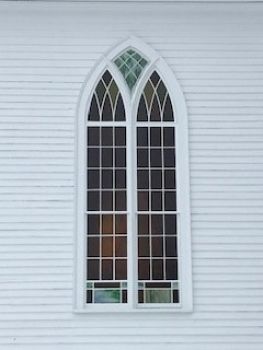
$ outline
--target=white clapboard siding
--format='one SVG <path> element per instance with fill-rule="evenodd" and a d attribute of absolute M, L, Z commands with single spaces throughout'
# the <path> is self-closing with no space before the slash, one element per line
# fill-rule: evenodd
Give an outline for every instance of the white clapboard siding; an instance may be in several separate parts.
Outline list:
<path fill-rule="evenodd" d="M 263 346 L 263 149 L 263 2 L 192 2 L 156 1 L 90 2 L 0 1 L 0 349 L 7 350 L 103 350 L 161 350 L 262 350 Z M 75 314 L 73 308 L 75 217 L 74 209 L 75 151 L 75 125 L 78 100 L 84 82 L 96 64 L 106 52 L 130 35 L 138 36 L 160 54 L 171 67 L 184 93 L 189 116 L 189 131 L 192 237 L 193 283 L 193 313 L 165 313 Z"/>

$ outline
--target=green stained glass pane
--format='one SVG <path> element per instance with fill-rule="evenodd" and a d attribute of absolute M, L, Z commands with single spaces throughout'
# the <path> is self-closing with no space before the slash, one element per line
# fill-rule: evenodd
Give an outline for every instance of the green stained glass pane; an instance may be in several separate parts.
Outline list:
<path fill-rule="evenodd" d="M 120 290 L 95 290 L 95 303 L 120 303 Z"/>
<path fill-rule="evenodd" d="M 145 67 L 148 63 L 148 61 L 137 52 L 132 49 L 128 49 L 115 59 L 114 62 L 122 74 L 130 90 L 133 88 Z"/>
<path fill-rule="evenodd" d="M 146 303 L 171 303 L 171 291 L 169 290 L 162 290 L 158 289 L 154 290 L 155 289 L 145 290 L 146 296 Z"/>

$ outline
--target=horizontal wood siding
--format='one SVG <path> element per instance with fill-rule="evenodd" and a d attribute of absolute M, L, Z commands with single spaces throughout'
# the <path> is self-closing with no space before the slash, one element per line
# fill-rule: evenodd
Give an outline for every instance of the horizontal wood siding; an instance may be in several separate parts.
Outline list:
<path fill-rule="evenodd" d="M 11 2 L 0 3 L 0 349 L 35 350 L 131 349 L 200 350 L 262 350 L 263 344 L 263 135 L 263 4 L 132 4 L 53 3 Z M 185 314 L 121 314 L 109 315 L 73 313 L 74 223 L 74 153 L 76 108 L 82 85 L 92 68 L 107 50 L 130 34 L 137 35 L 163 56 L 173 70 L 180 83 L 186 98 L 189 116 L 194 304 L 194 312 Z"/>

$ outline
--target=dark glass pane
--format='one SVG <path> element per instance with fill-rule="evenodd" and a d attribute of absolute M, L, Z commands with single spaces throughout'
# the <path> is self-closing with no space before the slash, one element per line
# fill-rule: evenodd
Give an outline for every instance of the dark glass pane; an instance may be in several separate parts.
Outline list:
<path fill-rule="evenodd" d="M 166 256 L 169 257 L 176 257 L 177 255 L 177 238 L 175 237 L 169 236 L 165 238 L 166 246 Z"/>
<path fill-rule="evenodd" d="M 140 146 L 147 146 L 148 144 L 148 128 L 146 127 L 138 127 L 137 130 L 137 145 Z"/>
<path fill-rule="evenodd" d="M 124 121 L 125 119 L 125 110 L 122 97 L 121 96 L 120 94 L 117 101 L 117 103 L 115 111 L 115 120 L 118 121 Z"/>
<path fill-rule="evenodd" d="M 99 170 L 88 170 L 88 188 L 93 189 L 98 189 L 100 186 L 99 181 L 100 177 L 99 176 L 100 174 Z"/>
<path fill-rule="evenodd" d="M 101 129 L 102 135 L 102 145 L 105 146 L 112 146 L 113 144 L 113 128 L 111 127 L 102 127 L 102 131 Z"/>
<path fill-rule="evenodd" d="M 107 189 L 111 189 L 113 185 L 113 171 L 111 170 L 102 170 L 102 188 L 104 189 L 109 188 Z"/>
<path fill-rule="evenodd" d="M 115 210 L 120 211 L 126 211 L 126 191 L 119 191 L 115 192 Z"/>
<path fill-rule="evenodd" d="M 149 280 L 150 278 L 150 260 L 144 259 L 138 259 L 138 279 L 141 280 Z"/>
<path fill-rule="evenodd" d="M 103 259 L 102 262 L 102 279 L 105 280 L 112 280 L 113 278 L 113 261 L 110 259 Z"/>
<path fill-rule="evenodd" d="M 143 234 L 144 236 L 145 234 L 148 235 L 149 233 L 149 216 L 147 215 L 140 215 L 139 213 L 138 218 L 138 234 L 141 235 Z"/>
<path fill-rule="evenodd" d="M 126 170 L 116 170 L 115 173 L 115 187 L 118 189 L 122 188 L 126 188 Z"/>
<path fill-rule="evenodd" d="M 179 290 L 173 290 L 173 303 L 179 303 Z"/>
<path fill-rule="evenodd" d="M 112 236 L 113 232 L 113 216 L 111 215 L 102 215 L 102 233 L 105 234 L 111 234 Z"/>
<path fill-rule="evenodd" d="M 155 96 L 153 100 L 153 101 L 150 113 L 150 120 L 153 121 L 161 121 L 161 113 L 158 102 L 157 96 Z"/>
<path fill-rule="evenodd" d="M 106 70 L 102 77 L 102 78 L 104 81 L 106 85 L 107 86 L 108 86 L 112 79 L 112 77 L 108 70 Z"/>
<path fill-rule="evenodd" d="M 175 144 L 174 128 L 172 127 L 166 127 L 162 130 L 164 130 L 164 146 L 174 146 Z"/>
<path fill-rule="evenodd" d="M 115 256 L 118 257 L 127 257 L 127 241 L 126 237 L 115 237 Z"/>
<path fill-rule="evenodd" d="M 86 303 L 92 303 L 92 290 L 87 290 Z"/>
<path fill-rule="evenodd" d="M 152 234 L 157 235 L 162 235 L 163 233 L 163 216 L 161 215 L 151 215 L 151 230 Z"/>
<path fill-rule="evenodd" d="M 151 195 L 151 210 L 155 211 L 159 211 L 162 210 L 162 192 L 152 192 Z"/>
<path fill-rule="evenodd" d="M 146 149 L 137 149 L 137 163 L 138 167 L 148 167 L 149 160 L 148 157 L 148 150 Z"/>
<path fill-rule="evenodd" d="M 100 165 L 100 157 L 99 148 L 89 148 L 88 151 L 88 167 L 99 167 Z"/>
<path fill-rule="evenodd" d="M 174 167 L 175 165 L 175 150 L 173 149 L 164 149 L 164 166 L 167 167 Z"/>
<path fill-rule="evenodd" d="M 97 191 L 88 191 L 88 210 L 92 211 L 96 211 L 100 210 L 100 198 L 99 194 L 101 194 Z"/>
<path fill-rule="evenodd" d="M 144 98 L 145 97 L 141 96 L 139 104 L 137 117 L 137 121 L 147 121 L 148 119 L 148 114 Z"/>
<path fill-rule="evenodd" d="M 176 209 L 176 192 L 165 192 L 165 210 L 168 211 L 175 211 Z"/>
<path fill-rule="evenodd" d="M 162 167 L 162 160 L 161 149 L 151 149 L 150 154 L 150 161 L 151 167 Z"/>
<path fill-rule="evenodd" d="M 97 103 L 95 96 L 96 95 L 93 95 L 90 107 L 88 118 L 88 120 L 93 121 L 99 121 L 100 119 L 100 115 Z"/>
<path fill-rule="evenodd" d="M 161 144 L 161 128 L 157 127 L 152 127 L 150 130 L 150 145 L 153 146 L 159 146 L 160 148 Z"/>
<path fill-rule="evenodd" d="M 113 209 L 113 192 L 111 191 L 103 191 L 102 194 L 102 210 L 107 211 L 112 211 Z"/>
<path fill-rule="evenodd" d="M 166 259 L 166 279 L 169 280 L 176 280 L 178 279 L 177 266 L 177 260 L 175 259 Z"/>
<path fill-rule="evenodd" d="M 153 86 L 150 80 L 148 80 L 148 82 L 146 84 L 143 92 L 145 99 L 148 109 L 151 104 L 152 99 L 154 92 Z"/>
<path fill-rule="evenodd" d="M 99 237 L 89 237 L 88 240 L 87 245 L 88 253 L 88 257 L 99 257 L 100 255 L 100 242 Z"/>
<path fill-rule="evenodd" d="M 111 105 L 110 100 L 108 95 L 106 95 L 106 99 L 105 97 L 102 113 L 102 120 L 105 121 L 112 121 L 113 119 L 113 114 Z"/>
<path fill-rule="evenodd" d="M 140 211 L 149 210 L 149 196 L 148 192 L 138 192 L 138 210 Z"/>
<path fill-rule="evenodd" d="M 126 215 L 115 215 L 115 233 L 118 234 L 127 234 L 127 219 Z"/>
<path fill-rule="evenodd" d="M 145 170 L 138 170 L 137 173 L 137 183 L 138 189 L 145 189 L 149 188 L 149 171 Z"/>
<path fill-rule="evenodd" d="M 90 280 L 98 280 L 100 279 L 99 272 L 99 260 L 97 259 L 89 259 L 87 262 L 87 279 Z"/>
<path fill-rule="evenodd" d="M 162 170 L 151 170 L 151 188 L 154 189 L 161 189 L 162 187 Z"/>
<path fill-rule="evenodd" d="M 174 119 L 172 106 L 171 101 L 169 96 L 168 94 L 166 101 L 163 114 L 163 121 L 173 121 Z"/>
<path fill-rule="evenodd" d="M 110 237 L 105 236 L 107 237 L 102 237 L 102 256 L 105 257 L 112 257 L 113 255 L 113 239 L 114 238 Z"/>
<path fill-rule="evenodd" d="M 176 187 L 175 182 L 175 170 L 165 170 L 164 173 L 165 177 L 164 175 L 164 187 L 167 189 L 174 189 Z"/>
<path fill-rule="evenodd" d="M 165 215 L 165 233 L 168 234 L 177 234 L 176 219 L 176 215 Z"/>
<path fill-rule="evenodd" d="M 151 76 L 150 79 L 154 86 L 156 86 L 158 83 L 160 79 L 160 78 L 159 74 L 155 71 L 154 71 Z"/>
<path fill-rule="evenodd" d="M 110 148 L 102 148 L 102 167 L 113 167 L 113 150 Z"/>
<path fill-rule="evenodd" d="M 140 303 L 144 303 L 144 296 L 143 298 L 144 295 L 143 290 L 139 290 L 138 293 L 138 302 Z"/>
<path fill-rule="evenodd" d="M 165 97 L 167 93 L 167 90 L 163 82 L 161 81 L 160 81 L 157 89 L 157 93 L 160 101 L 161 106 L 163 106 L 163 104 Z"/>
<path fill-rule="evenodd" d="M 122 290 L 122 303 L 127 303 L 128 301 L 127 290 Z"/>
<path fill-rule="evenodd" d="M 115 145 L 118 146 L 125 146 L 126 144 L 126 128 L 124 127 L 116 127 L 115 130 Z"/>
<path fill-rule="evenodd" d="M 153 259 L 152 262 L 152 279 L 155 280 L 162 280 L 163 278 L 163 260 L 159 259 Z"/>
<path fill-rule="evenodd" d="M 99 101 L 99 105 L 101 106 L 106 90 L 105 86 L 102 80 L 101 79 L 97 85 L 96 90 L 95 90 Z"/>
<path fill-rule="evenodd" d="M 118 280 L 126 280 L 127 278 L 127 261 L 124 259 L 116 259 L 115 262 L 115 279 Z"/>
<path fill-rule="evenodd" d="M 88 231 L 88 235 L 99 234 L 100 232 L 100 219 L 99 215 L 88 215 L 88 223 L 87 227 Z"/>
<path fill-rule="evenodd" d="M 126 149 L 124 148 L 117 148 L 119 149 L 115 149 L 115 166 L 118 167 L 126 167 Z"/>
<path fill-rule="evenodd" d="M 138 240 L 138 256 L 141 257 L 149 257 L 150 255 L 150 249 L 149 238 L 147 237 L 139 237 Z"/>
<path fill-rule="evenodd" d="M 88 145 L 99 145 L 100 143 L 100 131 L 99 127 L 88 127 L 88 135 L 87 142 L 88 140 Z"/>
<path fill-rule="evenodd" d="M 163 255 L 163 241 L 162 237 L 153 237 L 151 238 L 152 246 L 152 256 L 155 257 L 162 257 Z"/>

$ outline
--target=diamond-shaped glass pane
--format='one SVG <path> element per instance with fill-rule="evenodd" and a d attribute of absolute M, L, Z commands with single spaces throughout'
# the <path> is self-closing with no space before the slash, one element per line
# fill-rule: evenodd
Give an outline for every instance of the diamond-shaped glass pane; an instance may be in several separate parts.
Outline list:
<path fill-rule="evenodd" d="M 114 60 L 114 62 L 119 69 L 128 85 L 131 91 L 141 74 L 143 70 L 148 63 L 146 59 L 144 58 L 137 52 L 132 49 L 128 49 Z"/>

